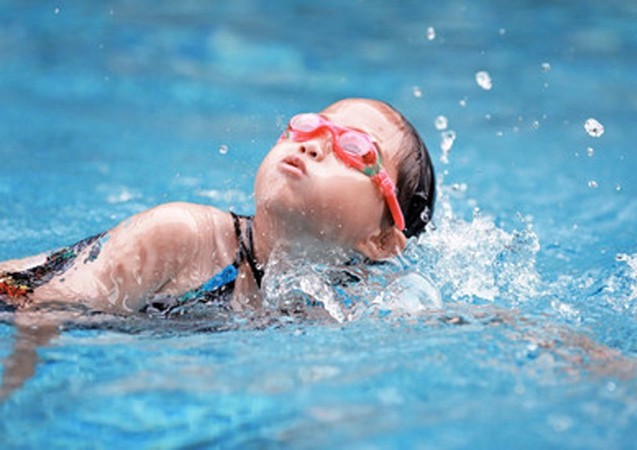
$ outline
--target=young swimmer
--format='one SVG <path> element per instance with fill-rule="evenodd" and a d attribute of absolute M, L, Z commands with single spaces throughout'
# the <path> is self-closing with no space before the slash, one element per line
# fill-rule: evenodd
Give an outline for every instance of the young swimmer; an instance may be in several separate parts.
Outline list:
<path fill-rule="evenodd" d="M 346 99 L 329 106 L 319 114 L 301 114 L 293 117 L 284 133 L 262 162 L 255 179 L 255 217 L 238 216 L 209 206 L 185 203 L 167 203 L 135 215 L 107 232 L 81 241 L 73 246 L 53 253 L 0 263 L 0 299 L 16 309 L 26 309 L 48 301 L 80 303 L 92 309 L 118 314 L 148 311 L 172 312 L 194 302 L 212 302 L 232 310 L 257 309 L 260 303 L 259 287 L 272 252 L 299 242 L 321 243 L 310 247 L 308 257 L 312 257 L 312 248 L 336 248 L 355 251 L 374 261 L 392 257 L 404 249 L 407 238 L 421 233 L 432 214 L 435 196 L 434 172 L 427 150 L 415 129 L 402 115 L 386 103 L 367 99 Z"/>

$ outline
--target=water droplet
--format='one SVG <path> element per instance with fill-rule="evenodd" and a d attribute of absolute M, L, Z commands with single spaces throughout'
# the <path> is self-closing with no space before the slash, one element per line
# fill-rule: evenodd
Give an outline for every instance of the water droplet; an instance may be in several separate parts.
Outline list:
<path fill-rule="evenodd" d="M 502 137 L 504 134 L 504 132 L 500 130 L 496 131 L 496 136 L 498 137 Z"/>
<path fill-rule="evenodd" d="M 588 147 L 587 150 L 587 154 L 589 157 L 593 157 L 595 152 L 594 148 L 590 147 Z"/>
<path fill-rule="evenodd" d="M 442 139 L 441 143 L 441 147 L 443 151 L 449 151 L 453 145 L 454 142 L 456 138 L 456 134 L 454 130 L 449 130 L 442 133 L 441 134 Z"/>
<path fill-rule="evenodd" d="M 475 78 L 478 85 L 485 90 L 491 90 L 492 88 L 492 81 L 490 76 L 488 72 L 484 71 L 480 71 L 476 73 Z"/>
<path fill-rule="evenodd" d="M 451 185 L 451 189 L 455 191 L 462 192 L 466 192 L 468 188 L 468 185 L 465 183 L 454 183 Z"/>
<path fill-rule="evenodd" d="M 435 27 L 428 27 L 427 29 L 427 33 L 426 35 L 428 40 L 430 41 L 434 40 L 436 36 L 436 32 L 434 28 Z"/>
<path fill-rule="evenodd" d="M 56 14 L 56 15 L 60 13 L 60 9 L 61 8 L 58 7 L 54 8 L 54 14 Z"/>
<path fill-rule="evenodd" d="M 590 118 L 585 121 L 584 127 L 586 131 L 590 136 L 595 137 L 600 137 L 604 132 L 604 126 L 594 118 Z"/>
<path fill-rule="evenodd" d="M 465 106 L 466 108 L 467 102 L 466 98 L 464 98 L 459 101 L 459 105 L 464 108 Z"/>
<path fill-rule="evenodd" d="M 545 62 L 543 64 L 542 62 L 541 68 L 543 72 L 547 72 L 551 70 L 551 67 L 549 63 Z"/>
<path fill-rule="evenodd" d="M 488 122 L 489 121 L 492 119 L 492 115 L 488 113 L 486 115 L 485 113 L 485 118 Z"/>
<path fill-rule="evenodd" d="M 441 162 L 445 164 L 449 162 L 448 156 L 456 138 L 455 130 L 448 130 L 441 133 L 441 142 L 440 146 L 443 152 L 441 158 Z"/>
<path fill-rule="evenodd" d="M 618 193 L 619 192 L 622 190 L 622 186 L 620 184 L 616 184 L 615 189 Z"/>
<path fill-rule="evenodd" d="M 228 146 L 224 144 L 221 144 L 218 150 L 221 155 L 223 155 L 227 154 L 228 150 Z"/>
<path fill-rule="evenodd" d="M 540 126 L 540 122 L 536 120 L 532 122 L 532 128 L 538 130 Z"/>
<path fill-rule="evenodd" d="M 499 34 L 502 36 L 506 34 L 506 29 L 504 28 L 500 28 L 499 30 Z"/>
<path fill-rule="evenodd" d="M 414 86 L 412 90 L 413 94 L 413 96 L 417 98 L 421 98 L 422 96 L 422 91 L 420 87 L 416 86 Z"/>
<path fill-rule="evenodd" d="M 597 181 L 593 180 L 590 180 L 588 183 L 588 187 L 593 189 L 598 188 L 598 184 Z"/>
<path fill-rule="evenodd" d="M 445 116 L 439 115 L 435 120 L 435 126 L 437 130 L 446 130 L 448 125 L 448 120 Z"/>

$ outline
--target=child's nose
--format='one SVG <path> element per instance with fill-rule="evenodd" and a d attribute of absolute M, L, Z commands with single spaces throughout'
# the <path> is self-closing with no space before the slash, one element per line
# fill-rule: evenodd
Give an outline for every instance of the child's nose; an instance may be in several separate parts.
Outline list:
<path fill-rule="evenodd" d="M 299 147 L 299 151 L 315 160 L 319 161 L 323 160 L 325 156 L 325 152 L 321 144 L 322 143 L 315 139 L 309 141 L 303 142 Z"/>

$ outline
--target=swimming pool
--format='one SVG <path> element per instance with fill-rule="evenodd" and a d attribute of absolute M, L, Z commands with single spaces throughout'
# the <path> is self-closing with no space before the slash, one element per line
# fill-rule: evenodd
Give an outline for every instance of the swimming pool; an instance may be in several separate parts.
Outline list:
<path fill-rule="evenodd" d="M 67 1 L 43 5 L 38 2 L 0 0 L 0 194 L 0 260 L 62 246 L 107 228 L 135 212 L 169 200 L 196 201 L 250 213 L 252 182 L 259 162 L 291 114 L 317 110 L 344 96 L 370 96 L 389 101 L 405 113 L 421 131 L 434 158 L 441 189 L 433 231 L 410 245 L 403 258 L 365 273 L 369 281 L 349 295 L 351 303 L 335 306 L 336 324 L 300 320 L 268 325 L 236 322 L 217 317 L 169 322 L 84 320 L 38 350 L 37 373 L 0 406 L 1 448 L 137 447 L 159 448 L 631 448 L 637 419 L 636 353 L 637 349 L 637 156 L 634 120 L 637 109 L 637 8 L 629 2 L 461 2 L 326 1 L 313 6 L 302 2 L 233 2 Z M 300 265 L 278 281 L 311 280 L 302 289 L 312 289 L 322 269 Z M 16 329 L 2 316 L 0 357 L 10 354 Z M 283 295 L 274 289 L 268 299 L 276 303 Z M 587 126 L 589 118 L 604 126 Z"/>

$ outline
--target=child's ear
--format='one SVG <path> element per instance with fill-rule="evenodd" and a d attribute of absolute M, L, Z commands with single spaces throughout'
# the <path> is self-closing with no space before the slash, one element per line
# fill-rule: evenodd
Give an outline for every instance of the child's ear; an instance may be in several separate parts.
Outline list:
<path fill-rule="evenodd" d="M 360 241 L 355 245 L 355 249 L 370 259 L 376 261 L 390 258 L 397 255 L 403 251 L 406 245 L 407 238 L 397 227 L 393 226 L 380 230 L 380 232 Z"/>

